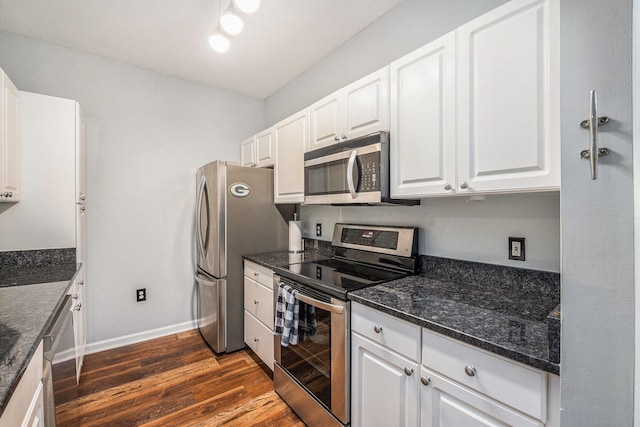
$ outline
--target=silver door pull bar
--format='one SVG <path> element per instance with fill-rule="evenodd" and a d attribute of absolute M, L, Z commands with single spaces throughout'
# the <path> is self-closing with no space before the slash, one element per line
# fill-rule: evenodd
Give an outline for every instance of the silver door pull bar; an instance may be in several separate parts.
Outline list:
<path fill-rule="evenodd" d="M 323 302 L 313 298 L 307 296 L 299 292 L 296 292 L 295 298 L 305 303 L 316 307 L 324 310 L 340 314 L 344 312 L 344 308 L 340 306 Z"/>
<path fill-rule="evenodd" d="M 591 180 L 597 180 L 597 164 L 600 156 L 605 156 L 609 154 L 609 148 L 598 148 L 598 127 L 606 124 L 609 122 L 609 118 L 605 116 L 599 117 L 597 115 L 597 99 L 595 90 L 590 90 L 590 102 L 589 117 L 587 120 L 583 120 L 579 125 L 583 128 L 588 128 L 590 132 L 590 142 L 588 150 L 582 150 L 580 154 L 581 159 L 590 159 Z"/>

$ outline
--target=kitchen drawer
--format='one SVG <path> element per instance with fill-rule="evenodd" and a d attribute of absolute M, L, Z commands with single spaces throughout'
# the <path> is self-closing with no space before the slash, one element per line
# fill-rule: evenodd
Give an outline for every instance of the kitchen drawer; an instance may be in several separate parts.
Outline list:
<path fill-rule="evenodd" d="M 420 361 L 420 327 L 376 310 L 354 302 L 352 303 L 351 330 L 375 342 L 383 345 L 415 361 Z"/>
<path fill-rule="evenodd" d="M 545 372 L 522 365 L 425 329 L 423 329 L 422 342 L 422 364 L 428 368 L 437 372 L 467 387 L 542 421 L 546 420 L 547 384 L 547 376 Z"/>
<path fill-rule="evenodd" d="M 269 329 L 262 323 L 245 310 L 244 313 L 244 341 L 265 363 L 273 371 L 274 357 L 274 336 L 272 330 Z"/>
<path fill-rule="evenodd" d="M 274 319 L 274 305 L 273 292 L 272 290 L 245 276 L 244 279 L 244 309 L 265 324 L 269 329 L 273 329 Z"/>
<path fill-rule="evenodd" d="M 244 275 L 258 282 L 271 289 L 272 289 L 273 285 L 273 271 L 268 268 L 247 260 L 244 260 Z"/>

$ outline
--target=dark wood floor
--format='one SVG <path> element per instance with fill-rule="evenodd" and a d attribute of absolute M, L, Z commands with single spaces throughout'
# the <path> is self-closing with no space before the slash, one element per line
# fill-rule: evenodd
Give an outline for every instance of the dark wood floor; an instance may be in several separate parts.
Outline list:
<path fill-rule="evenodd" d="M 272 381 L 261 362 L 248 349 L 229 354 L 217 355 L 205 344 L 197 330 L 194 330 L 86 356 L 79 387 L 77 399 L 70 399 L 58 408 L 58 426 L 282 426 L 305 426 L 274 391 Z"/>

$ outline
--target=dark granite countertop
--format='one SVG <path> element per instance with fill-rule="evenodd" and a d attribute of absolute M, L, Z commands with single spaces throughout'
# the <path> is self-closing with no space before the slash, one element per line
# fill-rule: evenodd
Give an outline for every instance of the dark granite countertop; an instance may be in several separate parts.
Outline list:
<path fill-rule="evenodd" d="M 268 253 L 243 255 L 243 258 L 271 269 L 275 267 L 285 267 L 290 264 L 302 262 L 311 262 L 328 259 L 331 256 L 323 252 L 313 251 L 306 251 L 300 254 L 291 254 L 286 251 L 277 251 Z"/>
<path fill-rule="evenodd" d="M 560 366 L 554 354 L 560 350 L 552 347 L 559 344 L 559 329 L 552 331 L 555 335 L 551 336 L 547 317 L 560 303 L 559 274 L 486 265 L 477 263 L 465 263 L 470 267 L 463 273 L 450 274 L 441 268 L 426 268 L 421 274 L 367 288 L 350 293 L 350 299 L 421 326 L 539 369 L 556 374 L 560 373 Z M 469 272 L 475 270 L 476 275 L 470 276 Z M 486 269 L 493 270 L 493 275 Z"/>
<path fill-rule="evenodd" d="M 1 415 L 34 353 L 62 303 L 76 273 L 80 266 L 75 263 L 75 255 L 72 264 L 68 256 L 59 256 L 61 250 L 50 250 L 48 254 L 42 259 L 43 251 L 37 253 L 41 261 L 25 262 L 25 251 L 21 251 L 19 256 L 14 259 L 20 261 L 12 264 L 7 260 L 10 254 L 3 253 L 0 257 L 0 415 Z"/>

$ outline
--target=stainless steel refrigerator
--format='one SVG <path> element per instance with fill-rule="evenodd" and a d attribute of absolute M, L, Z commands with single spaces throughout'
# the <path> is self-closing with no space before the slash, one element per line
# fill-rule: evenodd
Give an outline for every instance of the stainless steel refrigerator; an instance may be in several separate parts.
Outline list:
<path fill-rule="evenodd" d="M 293 219 L 294 205 L 275 205 L 273 201 L 273 169 L 252 168 L 229 165 L 223 161 L 215 161 L 200 168 L 197 173 L 196 237 L 197 267 L 195 276 L 198 290 L 198 327 L 203 337 L 215 352 L 231 352 L 244 347 L 243 332 L 243 254 L 258 253 L 288 249 L 288 221 Z"/>

